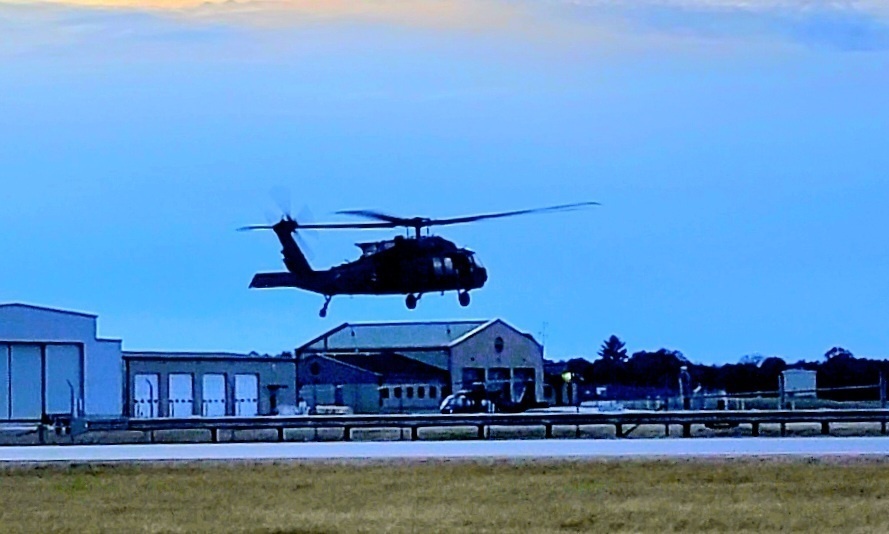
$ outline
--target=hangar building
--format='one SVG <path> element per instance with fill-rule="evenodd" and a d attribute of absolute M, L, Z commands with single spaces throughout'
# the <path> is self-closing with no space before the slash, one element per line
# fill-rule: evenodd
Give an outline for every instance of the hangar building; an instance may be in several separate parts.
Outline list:
<path fill-rule="evenodd" d="M 345 323 L 299 347 L 295 354 L 298 361 L 296 382 L 300 397 L 310 405 L 335 404 L 352 406 L 356 412 L 364 413 L 436 410 L 442 398 L 451 392 L 483 383 L 490 390 L 497 390 L 517 402 L 530 387 L 534 401 L 543 399 L 543 347 L 529 334 L 521 332 L 500 319 L 486 321 L 399 322 L 395 323 Z"/>
<path fill-rule="evenodd" d="M 82 415 L 94 417 L 119 417 L 122 409 L 121 383 L 122 379 L 121 340 L 104 339 L 97 337 L 97 316 L 88 314 L 16 303 L 0 304 L 0 421 L 30 422 L 54 415 Z"/>
<path fill-rule="evenodd" d="M 137 418 L 251 416 L 276 414 L 283 406 L 296 406 L 294 386 L 295 360 L 288 358 L 247 354 L 199 352 L 127 352 L 123 352 L 125 382 L 124 387 L 124 416 Z"/>

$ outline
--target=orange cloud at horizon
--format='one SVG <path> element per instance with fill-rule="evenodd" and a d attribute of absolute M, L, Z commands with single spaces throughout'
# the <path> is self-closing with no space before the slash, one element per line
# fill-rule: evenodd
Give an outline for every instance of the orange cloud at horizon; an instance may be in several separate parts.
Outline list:
<path fill-rule="evenodd" d="M 420 26 L 452 26 L 472 28 L 504 25 L 518 16 L 524 10 L 519 6 L 498 0 L 326 0 L 28 0 L 5 0 L 10 3 L 66 7 L 73 7 L 164 12 L 169 14 L 202 19 L 216 19 L 262 25 L 277 25 L 324 20 L 373 20 Z"/>

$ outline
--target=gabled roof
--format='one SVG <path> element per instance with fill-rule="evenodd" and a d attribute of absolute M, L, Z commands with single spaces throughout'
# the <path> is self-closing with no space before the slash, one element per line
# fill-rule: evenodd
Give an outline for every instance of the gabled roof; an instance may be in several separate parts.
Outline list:
<path fill-rule="evenodd" d="M 366 370 L 381 376 L 386 380 L 393 381 L 403 379 L 418 382 L 437 380 L 447 382 L 449 375 L 447 371 L 414 359 L 396 353 L 388 352 L 370 354 L 348 352 L 350 353 L 328 353 L 327 356 L 338 361 Z"/>
<path fill-rule="evenodd" d="M 536 344 L 540 345 L 532 335 L 520 331 L 511 325 L 498 318 L 499 319 L 494 319 L 481 324 L 451 342 L 448 346 L 452 347 L 461 343 L 493 325 L 499 323 L 532 341 Z"/>
<path fill-rule="evenodd" d="M 5 303 L 0 305 L 0 309 L 22 308 L 40 311 L 65 314 L 91 318 L 97 318 L 97 315 L 93 314 L 48 307 L 39 306 L 21 303 Z"/>
<path fill-rule="evenodd" d="M 490 321 L 470 320 L 464 321 L 356 323 L 345 323 L 308 342 L 299 348 L 298 352 L 327 350 L 332 351 L 348 350 L 353 351 L 370 351 L 380 349 L 444 349 L 450 346 L 453 342 Z"/>

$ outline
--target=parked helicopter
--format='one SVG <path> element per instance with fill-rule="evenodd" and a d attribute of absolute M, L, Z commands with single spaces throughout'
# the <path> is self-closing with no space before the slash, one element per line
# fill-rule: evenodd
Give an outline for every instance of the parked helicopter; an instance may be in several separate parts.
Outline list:
<path fill-rule="evenodd" d="M 374 222 L 300 224 L 287 213 L 276 224 L 244 226 L 238 230 L 270 229 L 275 233 L 282 246 L 282 254 L 286 272 L 256 273 L 250 284 L 250 288 L 294 287 L 321 294 L 326 299 L 318 315 L 325 318 L 332 297 L 338 295 L 406 295 L 406 307 L 413 310 L 424 293 L 457 291 L 459 303 L 464 307 L 470 304 L 469 291 L 483 287 L 489 275 L 475 253 L 439 236 L 423 234 L 423 229 L 534 213 L 566 211 L 597 205 L 597 202 L 584 202 L 541 208 L 437 219 L 421 217 L 404 218 L 369 210 L 349 210 L 336 213 L 369 219 Z M 358 259 L 324 270 L 313 270 L 294 238 L 299 229 L 383 229 L 401 227 L 415 231 L 413 236 L 397 236 L 389 240 L 356 243 L 363 253 Z"/>

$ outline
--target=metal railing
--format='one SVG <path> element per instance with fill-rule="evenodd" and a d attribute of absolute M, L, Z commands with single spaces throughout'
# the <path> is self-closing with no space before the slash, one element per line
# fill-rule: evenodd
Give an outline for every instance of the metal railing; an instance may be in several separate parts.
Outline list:
<path fill-rule="evenodd" d="M 762 424 L 780 424 L 781 435 L 785 435 L 787 423 L 816 423 L 821 425 L 822 434 L 830 434 L 830 424 L 847 423 L 879 423 L 884 435 L 889 421 L 889 409 L 856 409 L 852 410 L 746 410 L 666 411 L 599 413 L 542 413 L 447 415 L 375 415 L 195 418 L 139 419 L 87 422 L 86 430 L 130 430 L 146 432 L 150 435 L 157 431 L 202 429 L 211 431 L 212 441 L 217 441 L 219 430 L 277 430 L 278 441 L 284 441 L 284 429 L 314 429 L 337 428 L 343 430 L 343 439 L 349 441 L 353 429 L 408 429 L 413 440 L 418 439 L 418 430 L 424 428 L 475 427 L 479 438 L 486 438 L 490 427 L 542 427 L 546 438 L 553 438 L 553 427 L 560 426 L 575 427 L 579 431 L 582 426 L 603 425 L 614 426 L 616 437 L 627 437 L 625 430 L 642 425 L 663 425 L 668 435 L 670 426 L 681 426 L 683 437 L 690 437 L 692 425 L 725 426 L 751 424 L 753 436 L 758 436 Z"/>

